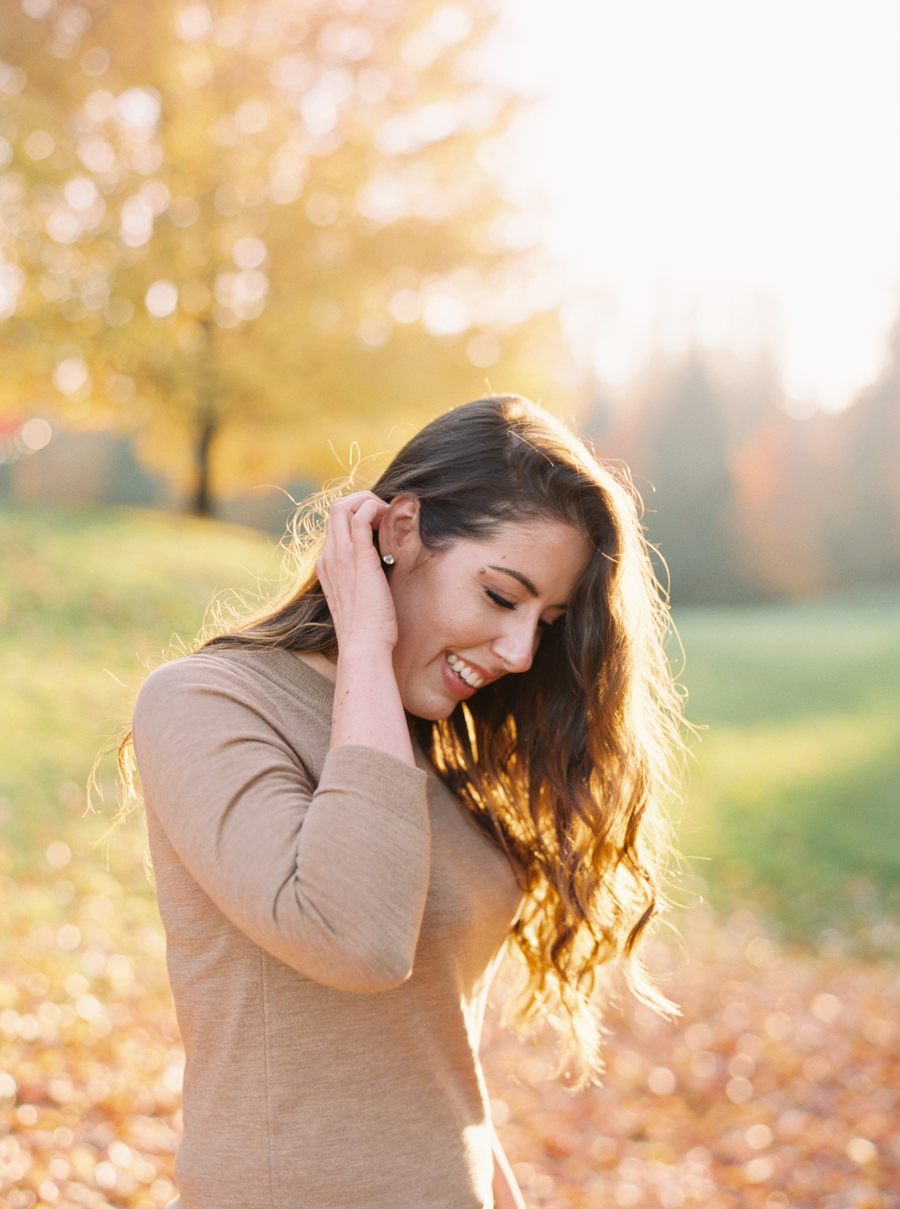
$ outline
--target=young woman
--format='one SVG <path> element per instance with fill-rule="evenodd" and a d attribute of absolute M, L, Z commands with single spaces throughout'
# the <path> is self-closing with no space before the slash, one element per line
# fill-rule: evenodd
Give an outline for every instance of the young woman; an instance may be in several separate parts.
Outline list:
<path fill-rule="evenodd" d="M 677 732 L 677 703 L 662 646 L 667 621 L 631 496 L 560 423 L 522 398 L 498 395 L 459 407 L 429 424 L 402 449 L 372 489 L 334 502 L 315 566 L 271 611 L 152 673 L 139 695 L 133 728 L 176 1008 L 185 1046 L 184 1133 L 177 1162 L 181 1209 L 505 1209 L 524 1204 L 491 1126 L 477 1050 L 486 990 L 506 946 L 522 960 L 518 1018 L 527 1022 L 554 1011 L 589 1061 L 596 1061 L 595 976 L 604 962 L 621 955 L 638 994 L 665 1007 L 640 970 L 635 945 L 655 909 L 665 836 L 658 805 Z"/>

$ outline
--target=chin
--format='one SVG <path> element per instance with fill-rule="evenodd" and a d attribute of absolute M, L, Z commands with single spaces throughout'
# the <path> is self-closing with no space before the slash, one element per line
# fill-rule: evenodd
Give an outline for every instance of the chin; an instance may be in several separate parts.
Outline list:
<path fill-rule="evenodd" d="M 458 699 L 453 699 L 437 694 L 427 694 L 403 702 L 405 711 L 414 717 L 429 721 L 437 721 L 449 717 L 459 703 Z"/>
<path fill-rule="evenodd" d="M 453 703 L 436 704 L 419 708 L 407 707 L 407 712 L 413 716 L 420 719 L 432 722 L 448 718 L 456 707 L 459 702 L 451 702 Z"/>

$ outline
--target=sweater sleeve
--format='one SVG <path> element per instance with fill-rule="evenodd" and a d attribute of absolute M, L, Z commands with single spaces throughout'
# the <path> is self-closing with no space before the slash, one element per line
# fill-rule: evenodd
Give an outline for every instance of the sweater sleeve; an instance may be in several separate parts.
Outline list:
<path fill-rule="evenodd" d="M 374 993 L 401 984 L 411 972 L 430 874 L 430 841 L 425 772 L 373 748 L 345 746 L 328 752 L 318 786 L 314 786 L 295 748 L 303 749 L 302 736 L 287 738 L 283 723 L 261 686 L 214 659 L 188 657 L 163 666 L 150 676 L 139 694 L 133 722 L 134 744 L 147 810 L 154 813 L 181 862 L 221 912 L 253 941 L 303 975 L 340 990 Z"/>

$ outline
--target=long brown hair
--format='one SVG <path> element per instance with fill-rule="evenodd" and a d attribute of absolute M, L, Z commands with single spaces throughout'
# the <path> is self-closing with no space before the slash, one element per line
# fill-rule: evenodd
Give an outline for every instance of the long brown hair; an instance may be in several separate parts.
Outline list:
<path fill-rule="evenodd" d="M 579 440 L 544 410 L 518 396 L 493 396 L 460 406 L 431 422 L 403 447 L 371 489 L 385 501 L 410 493 L 420 500 L 420 538 L 433 551 L 465 538 L 489 536 L 505 523 L 539 518 L 565 521 L 585 534 L 595 550 L 564 615 L 544 634 L 529 672 L 491 682 L 442 721 L 413 720 L 419 740 L 440 776 L 511 856 L 526 895 L 510 939 L 522 962 L 523 976 L 509 1016 L 526 1025 L 555 1015 L 589 1069 L 597 1069 L 597 1007 L 591 1000 L 602 967 L 613 958 L 623 957 L 627 981 L 638 997 L 664 1011 L 676 1010 L 650 982 L 639 958 L 639 942 L 659 906 L 670 837 L 662 801 L 671 791 L 672 755 L 680 749 L 680 704 L 663 646 L 671 625 L 663 594 L 654 576 L 634 497 L 627 480 L 598 463 Z M 316 552 L 316 537 L 299 550 L 301 577 L 266 612 L 206 641 L 208 646 L 285 648 L 335 655 L 337 646 L 327 602 L 310 563 Z"/>

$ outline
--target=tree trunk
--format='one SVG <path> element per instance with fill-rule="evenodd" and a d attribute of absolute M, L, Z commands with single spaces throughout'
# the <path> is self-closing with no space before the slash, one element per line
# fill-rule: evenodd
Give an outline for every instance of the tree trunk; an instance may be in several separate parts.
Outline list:
<path fill-rule="evenodd" d="M 211 477 L 210 454 L 212 441 L 218 428 L 217 422 L 208 416 L 200 422 L 195 452 L 195 467 L 196 471 L 195 490 L 191 511 L 195 516 L 210 517 L 214 515 L 214 508 L 211 487 Z"/>

